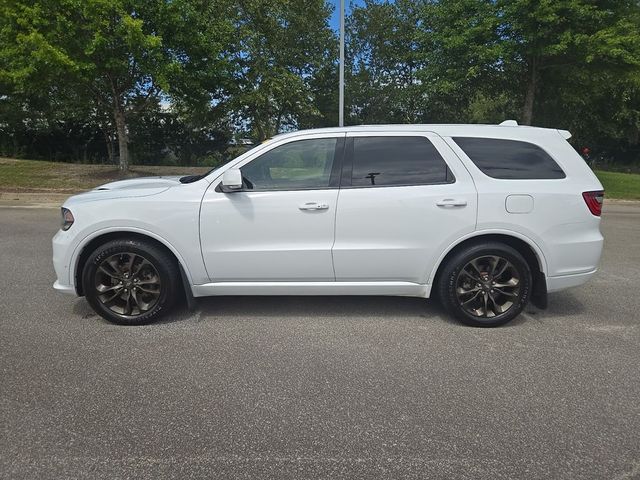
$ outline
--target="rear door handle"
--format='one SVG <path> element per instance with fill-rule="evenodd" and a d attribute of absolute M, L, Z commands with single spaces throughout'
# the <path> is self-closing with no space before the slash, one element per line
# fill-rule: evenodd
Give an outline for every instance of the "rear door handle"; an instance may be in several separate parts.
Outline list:
<path fill-rule="evenodd" d="M 325 210 L 329 209 L 329 205 L 325 203 L 313 202 L 308 202 L 303 204 L 298 207 L 299 209 L 304 211 L 309 210 Z"/>
<path fill-rule="evenodd" d="M 467 205 L 467 201 L 462 199 L 458 199 L 446 198 L 448 199 L 443 199 L 437 202 L 436 205 L 440 207 L 463 207 Z"/>

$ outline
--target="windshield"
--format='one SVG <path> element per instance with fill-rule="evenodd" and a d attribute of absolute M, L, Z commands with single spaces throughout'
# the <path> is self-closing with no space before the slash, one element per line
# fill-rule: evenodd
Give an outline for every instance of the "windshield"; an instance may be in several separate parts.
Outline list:
<path fill-rule="evenodd" d="M 224 163 L 220 165 L 215 167 L 203 174 L 191 175 L 184 176 L 179 179 L 180 182 L 184 184 L 188 183 L 192 183 L 199 180 L 204 178 L 219 169 L 226 165 L 226 164 L 230 162 L 224 162 Z"/>
<path fill-rule="evenodd" d="M 237 160 L 247 155 L 251 152 L 257 148 L 262 146 L 262 144 L 257 144 L 259 145 L 254 145 L 240 155 L 235 157 L 234 158 L 215 167 L 203 174 L 191 175 L 184 176 L 180 178 L 180 183 L 192 183 L 202 179 L 220 169 L 225 166 L 232 161 Z"/>

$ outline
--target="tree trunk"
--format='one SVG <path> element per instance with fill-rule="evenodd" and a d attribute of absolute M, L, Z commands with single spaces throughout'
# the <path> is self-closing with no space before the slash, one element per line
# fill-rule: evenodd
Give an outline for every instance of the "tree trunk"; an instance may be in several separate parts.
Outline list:
<path fill-rule="evenodd" d="M 640 144 L 640 129 L 636 126 L 632 126 L 629 131 L 628 138 L 629 145 L 636 146 Z"/>
<path fill-rule="evenodd" d="M 533 118 L 533 112 L 538 80 L 538 69 L 537 60 L 533 58 L 529 67 L 527 86 L 522 114 L 522 124 L 531 126 Z"/>
<path fill-rule="evenodd" d="M 255 127 L 257 131 L 258 139 L 258 143 L 262 143 L 266 138 L 266 133 L 260 120 L 255 121 Z"/>
<path fill-rule="evenodd" d="M 119 167 L 122 172 L 127 172 L 129 167 L 129 155 L 128 144 L 129 142 L 125 115 L 122 109 L 116 108 L 114 114 L 118 139 L 119 155 Z"/>
<path fill-rule="evenodd" d="M 111 134 L 107 132 L 107 131 L 103 129 L 103 133 L 105 138 L 105 143 L 107 151 L 108 157 L 108 163 L 110 164 L 114 164 L 114 155 L 112 139 Z"/>

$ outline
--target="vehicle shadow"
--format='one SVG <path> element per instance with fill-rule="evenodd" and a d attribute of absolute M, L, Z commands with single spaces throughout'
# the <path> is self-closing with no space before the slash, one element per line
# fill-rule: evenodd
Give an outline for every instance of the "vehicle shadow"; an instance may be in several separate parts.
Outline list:
<path fill-rule="evenodd" d="M 178 306 L 175 312 L 161 322 L 185 321 L 196 316 L 202 321 L 210 318 L 239 320 L 251 318 L 299 318 L 312 317 L 329 319 L 346 318 L 352 319 L 377 317 L 427 319 L 435 319 L 453 324 L 459 324 L 454 320 L 450 319 L 437 301 L 419 298 L 372 296 L 222 296 L 218 297 L 207 297 L 196 299 L 196 307 L 194 311 L 187 310 L 185 305 Z"/>
<path fill-rule="evenodd" d="M 349 318 L 349 320 L 375 318 L 428 320 L 464 328 L 468 328 L 457 320 L 449 316 L 437 300 L 407 297 L 363 296 L 220 296 L 195 299 L 195 310 L 189 310 L 184 301 L 179 302 L 169 314 L 155 324 L 159 325 L 195 321 L 241 321 L 254 318 L 272 319 L 277 318 L 292 319 L 310 317 L 329 319 Z M 532 319 L 540 321 L 550 319 L 578 315 L 586 311 L 583 302 L 572 291 L 550 294 L 548 308 L 544 310 L 539 309 L 530 304 L 520 316 L 501 328 L 519 327 Z M 73 306 L 73 313 L 84 320 L 92 320 L 109 323 L 93 311 L 85 299 L 79 297 Z"/>

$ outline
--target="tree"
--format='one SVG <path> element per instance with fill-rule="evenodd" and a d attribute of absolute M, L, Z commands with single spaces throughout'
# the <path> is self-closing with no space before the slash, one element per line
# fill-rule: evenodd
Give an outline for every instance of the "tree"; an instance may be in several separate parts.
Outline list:
<path fill-rule="evenodd" d="M 596 2 L 585 0 L 499 0 L 498 5 L 505 53 L 504 60 L 520 77 L 524 96 L 521 119 L 524 124 L 531 124 L 534 118 L 537 95 L 550 83 L 554 89 L 563 86 L 555 80 L 558 76 L 570 71 L 575 74 L 574 81 L 569 80 L 569 88 L 575 90 L 577 81 L 586 79 L 580 73 L 588 70 L 596 75 L 603 70 L 613 73 L 617 76 L 633 72 L 637 75 L 640 64 L 640 42 L 638 14 L 639 6 L 635 0 L 611 0 Z M 554 91 L 556 96 L 569 93 L 568 89 L 561 88 Z"/>
<path fill-rule="evenodd" d="M 366 0 L 364 4 L 354 8 L 348 22 L 348 56 L 351 67 L 348 72 L 349 105 L 355 120 L 367 123 L 391 122 L 398 123 L 413 123 L 423 120 L 427 114 L 427 100 L 424 95 L 425 89 L 419 78 L 419 72 L 426 67 L 422 53 L 425 49 L 420 32 L 421 27 L 420 16 L 426 1 L 401 0 L 377 2 L 370 0 Z"/>
<path fill-rule="evenodd" d="M 191 34 L 190 46 L 203 50 L 202 44 L 213 45 L 193 27 L 203 24 L 203 14 L 219 14 L 225 11 L 218 2 L 138 0 L 2 0 L 0 11 L 4 19 L 0 37 L 4 45 L 1 49 L 2 78 L 26 90 L 42 89 L 52 96 L 72 99 L 76 97 L 90 98 L 98 110 L 110 113 L 117 136 L 120 168 L 126 172 L 129 164 L 129 138 L 128 119 L 159 101 L 163 92 L 170 93 L 170 83 L 186 71 L 185 67 L 192 59 L 183 44 L 173 49 L 169 39 L 163 38 L 162 33 L 180 31 L 179 41 Z M 218 42 L 216 51 L 206 51 L 207 56 L 215 66 L 224 47 Z M 212 34 L 214 29 L 221 22 L 211 22 L 205 34 Z M 229 23 L 223 14 L 221 20 Z M 202 56 L 196 57 L 196 61 L 202 61 Z"/>
<path fill-rule="evenodd" d="M 316 93 L 313 87 L 313 80 L 319 72 L 325 71 L 335 59 L 335 34 L 329 27 L 328 23 L 331 10 L 324 0 L 243 0 L 238 2 L 239 8 L 235 20 L 237 27 L 237 40 L 235 44 L 235 60 L 237 67 L 237 88 L 231 91 L 230 106 L 239 128 L 250 128 L 259 142 L 270 137 L 284 129 L 296 128 L 300 119 L 319 118 L 323 115 L 316 106 Z"/>
<path fill-rule="evenodd" d="M 422 8 L 420 18 L 423 62 L 427 66 L 417 74 L 427 93 L 431 110 L 430 121 L 449 122 L 487 121 L 479 112 L 484 114 L 503 109 L 504 92 L 509 91 L 507 98 L 512 95 L 509 81 L 505 77 L 503 39 L 500 33 L 500 17 L 494 1 L 486 0 L 452 0 L 437 2 L 428 2 Z"/>

